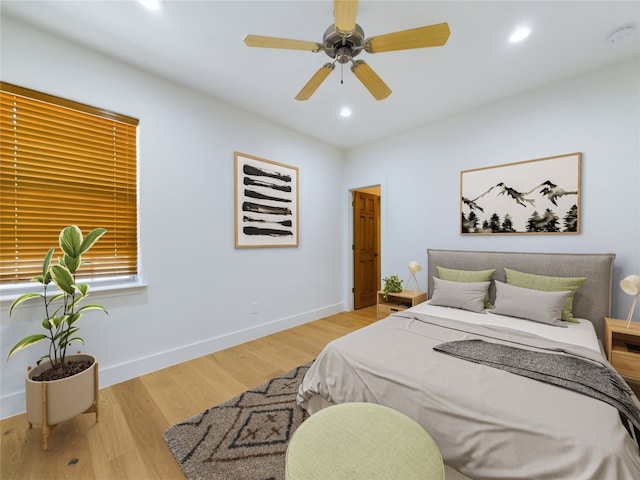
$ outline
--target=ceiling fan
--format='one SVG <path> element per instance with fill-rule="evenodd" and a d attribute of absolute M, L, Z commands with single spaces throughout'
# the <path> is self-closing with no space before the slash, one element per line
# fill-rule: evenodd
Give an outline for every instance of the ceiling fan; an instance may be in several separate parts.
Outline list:
<path fill-rule="evenodd" d="M 250 47 L 274 48 L 310 51 L 316 53 L 322 51 L 334 60 L 323 65 L 302 88 L 295 98 L 300 101 L 309 99 L 322 83 L 335 68 L 335 63 L 345 64 L 351 62 L 351 70 L 373 96 L 377 100 L 381 100 L 391 95 L 391 90 L 364 60 L 354 60 L 363 50 L 370 54 L 390 51 L 440 46 L 447 42 L 450 32 L 448 24 L 444 23 L 421 27 L 365 38 L 363 28 L 355 22 L 358 4 L 357 0 L 334 0 L 334 23 L 327 28 L 324 34 L 322 43 L 248 34 L 244 37 L 244 43 Z"/>

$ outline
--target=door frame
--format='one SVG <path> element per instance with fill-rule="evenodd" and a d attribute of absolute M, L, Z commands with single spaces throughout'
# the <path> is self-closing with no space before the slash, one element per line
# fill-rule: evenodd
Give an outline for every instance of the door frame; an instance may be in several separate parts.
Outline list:
<path fill-rule="evenodd" d="M 349 299 L 345 303 L 348 307 L 349 312 L 354 310 L 354 294 L 355 272 L 354 266 L 355 256 L 353 248 L 354 242 L 354 218 L 353 195 L 355 191 L 369 191 L 376 189 L 379 196 L 379 207 L 378 212 L 379 216 L 378 223 L 378 238 L 379 252 L 377 266 L 378 276 L 380 277 L 382 269 L 383 245 L 383 219 L 385 216 L 383 213 L 385 203 L 383 201 L 384 187 L 382 182 L 375 182 L 368 185 L 350 188 L 347 191 L 348 198 L 347 221 L 348 228 L 347 229 L 348 235 L 346 248 L 348 253 L 347 270 L 347 277 L 348 279 L 345 299 Z M 379 279 L 380 284 L 381 286 L 381 279 Z"/>

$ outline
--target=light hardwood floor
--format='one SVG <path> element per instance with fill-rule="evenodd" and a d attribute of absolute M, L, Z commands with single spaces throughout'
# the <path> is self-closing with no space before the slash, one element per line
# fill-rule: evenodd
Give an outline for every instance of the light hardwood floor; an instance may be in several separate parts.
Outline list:
<path fill-rule="evenodd" d="M 184 477 L 162 438 L 162 433 L 170 426 L 314 358 L 329 341 L 374 322 L 376 318 L 376 306 L 341 313 L 221 351 L 105 388 L 100 390 L 100 421 L 96 423 L 94 414 L 84 414 L 61 424 L 49 435 L 49 451 L 41 451 L 41 430 L 35 427 L 29 431 L 25 414 L 1 420 L 1 462 L 0 477 L 4 480 L 65 479 L 180 479 Z"/>

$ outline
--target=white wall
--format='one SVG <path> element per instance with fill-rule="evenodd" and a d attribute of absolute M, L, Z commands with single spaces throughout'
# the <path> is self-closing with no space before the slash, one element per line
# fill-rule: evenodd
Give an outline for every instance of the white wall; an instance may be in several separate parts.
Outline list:
<path fill-rule="evenodd" d="M 640 86 L 638 59 L 618 65 L 433 123 L 411 131 L 348 151 L 345 178 L 346 188 L 375 184 L 382 184 L 382 276 L 398 273 L 406 279 L 408 261 L 415 260 L 426 266 L 426 248 L 550 252 L 614 252 L 617 256 L 614 265 L 613 316 L 625 319 L 632 299 L 618 288 L 618 281 L 626 275 L 640 272 Z M 460 171 L 582 151 L 581 204 L 581 233 L 577 235 L 517 235 L 459 236 Z M 349 235 L 349 210 L 345 207 L 345 235 Z M 348 289 L 351 276 L 349 263 L 345 262 Z M 419 279 L 422 286 L 427 287 L 424 267 Z M 636 310 L 634 319 L 640 319 L 640 310 Z"/>
<path fill-rule="evenodd" d="M 86 342 L 85 351 L 95 354 L 100 362 L 102 387 L 181 361 L 343 310 L 341 202 L 343 163 L 341 151 L 194 92 L 4 17 L 1 26 L 1 80 L 140 118 L 139 137 L 139 234 L 143 279 L 149 286 L 126 292 L 93 293 L 93 300 L 109 308 L 108 318 L 92 312 L 83 318 L 81 333 Z M 233 154 L 235 150 L 299 167 L 299 248 L 234 249 Z M 24 411 L 24 369 L 44 352 L 42 348 L 32 347 L 5 361 L 9 349 L 21 337 L 39 330 L 40 309 L 19 308 L 10 319 L 7 314 L 9 302 L 2 302 L 0 333 L 0 414 L 2 418 Z M 258 303 L 258 314 L 251 314 L 251 303 Z"/>

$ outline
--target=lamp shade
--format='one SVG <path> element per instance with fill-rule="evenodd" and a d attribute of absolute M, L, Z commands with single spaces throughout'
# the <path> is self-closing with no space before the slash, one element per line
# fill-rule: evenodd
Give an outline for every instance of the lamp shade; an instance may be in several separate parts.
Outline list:
<path fill-rule="evenodd" d="M 623 291 L 627 294 L 632 295 L 636 295 L 640 294 L 640 275 L 629 275 L 620 281 L 620 286 Z"/>
<path fill-rule="evenodd" d="M 620 281 L 620 288 L 627 294 L 635 296 L 628 314 L 627 321 L 627 328 L 629 328 L 638 297 L 640 294 L 640 275 L 629 275 Z"/>
<path fill-rule="evenodd" d="M 419 263 L 415 261 L 411 261 L 410 263 L 409 261 L 408 267 L 409 271 L 414 274 L 419 272 L 421 271 L 421 267 Z"/>

